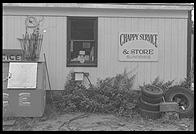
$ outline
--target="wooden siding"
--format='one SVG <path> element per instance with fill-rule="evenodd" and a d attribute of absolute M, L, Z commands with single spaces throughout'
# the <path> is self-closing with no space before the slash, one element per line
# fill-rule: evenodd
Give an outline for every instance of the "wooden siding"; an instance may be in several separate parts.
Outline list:
<path fill-rule="evenodd" d="M 101 17 L 103 18 L 99 18 L 99 36 L 98 34 L 99 40 L 99 51 L 98 49 L 99 62 L 98 66 L 100 65 L 103 70 L 105 70 L 103 76 L 106 74 L 109 76 L 114 75 L 118 72 L 118 73 L 122 72 L 124 68 L 127 68 L 129 71 L 135 69 L 134 73 L 137 73 L 137 84 L 142 84 L 143 82 L 147 83 L 153 80 L 158 76 L 163 80 L 167 81 L 168 80 L 173 80 L 179 81 L 186 77 L 186 49 L 187 51 L 186 44 L 187 32 L 186 28 L 187 24 L 187 19 L 176 19 L 142 18 L 107 18 Z M 158 33 L 158 38 L 159 60 L 156 62 L 119 62 L 118 57 L 116 53 L 118 53 L 118 32 L 141 32 Z"/>
<path fill-rule="evenodd" d="M 95 84 L 98 78 L 103 78 L 115 76 L 118 73 L 122 73 L 125 68 L 128 71 L 134 70 L 133 71 L 137 76 L 135 81 L 136 87 L 144 83 L 148 83 L 158 76 L 163 80 L 174 80 L 179 81 L 186 77 L 186 72 L 187 40 L 187 19 L 161 18 L 140 18 L 135 17 L 131 18 L 115 17 L 98 17 L 98 67 L 66 67 L 66 37 L 67 39 L 66 30 L 66 17 L 46 16 L 43 24 L 41 28 L 46 29 L 46 33 L 44 33 L 44 38 L 42 51 L 41 56 L 41 60 L 43 60 L 43 53 L 46 53 L 46 55 L 49 72 L 52 88 L 52 90 L 56 90 L 63 89 L 65 81 L 67 76 L 70 71 L 78 71 L 89 72 L 91 82 Z M 158 38 L 159 60 L 156 62 L 120 62 L 118 59 L 118 32 L 141 32 L 158 33 Z M 20 45 L 16 38 L 20 38 L 25 33 L 24 22 L 26 16 L 3 16 L 3 49 L 13 49 L 20 48 Z"/>

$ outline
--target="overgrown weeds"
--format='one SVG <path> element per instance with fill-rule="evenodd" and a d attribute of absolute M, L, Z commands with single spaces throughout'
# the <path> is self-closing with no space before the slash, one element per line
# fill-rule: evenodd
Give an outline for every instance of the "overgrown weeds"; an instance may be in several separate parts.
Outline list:
<path fill-rule="evenodd" d="M 188 77 L 184 78 L 185 79 L 177 83 L 174 83 L 175 80 L 171 80 L 167 81 L 162 80 L 158 77 L 155 78 L 151 83 L 145 84 L 145 83 L 141 86 L 140 87 L 140 88 L 144 88 L 148 87 L 152 85 L 157 86 L 163 90 L 163 92 L 165 92 L 170 88 L 174 86 L 184 87 L 185 88 L 189 90 L 191 89 L 192 76 L 191 73 Z"/>
<path fill-rule="evenodd" d="M 134 109 L 135 111 L 137 104 L 137 100 L 140 95 L 140 91 L 137 91 L 133 90 L 133 87 L 135 76 L 132 72 L 127 72 L 126 70 L 121 74 L 117 74 L 117 75 L 113 77 L 109 77 L 105 79 L 98 80 L 96 85 L 92 85 L 90 88 L 86 88 L 82 83 L 78 82 L 75 81 L 71 79 L 71 74 L 68 75 L 68 79 L 65 85 L 65 90 L 62 91 L 59 95 L 55 96 L 53 94 L 53 102 L 57 111 L 61 113 L 79 112 L 100 113 L 107 113 L 125 116 L 131 114 Z M 161 88 L 165 93 L 165 91 L 173 86 L 186 86 L 189 81 L 190 80 L 186 79 L 182 82 L 177 84 L 174 84 L 174 80 L 164 82 L 166 81 L 160 80 L 158 76 L 152 83 L 146 84 L 145 85 L 139 87 L 144 87 L 152 85 L 155 85 Z"/>
<path fill-rule="evenodd" d="M 167 89 L 168 89 L 172 87 L 174 82 L 174 80 L 169 81 L 165 82 L 164 80 L 160 80 L 159 76 L 158 78 L 157 76 L 151 83 L 145 84 L 145 83 L 141 86 L 140 87 L 140 88 L 144 88 L 148 87 L 152 85 L 156 86 L 162 89 L 164 93 Z"/>

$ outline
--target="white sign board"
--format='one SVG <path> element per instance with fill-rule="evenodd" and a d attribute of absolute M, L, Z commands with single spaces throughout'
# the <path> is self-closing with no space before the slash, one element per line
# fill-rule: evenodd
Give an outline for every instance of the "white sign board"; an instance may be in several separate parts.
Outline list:
<path fill-rule="evenodd" d="M 158 34 L 154 33 L 134 33 L 120 32 L 119 35 L 119 60 L 122 61 L 158 61 Z"/>
<path fill-rule="evenodd" d="M 37 63 L 27 63 L 15 62 L 11 62 L 9 65 L 9 70 L 10 78 L 8 80 L 8 88 L 36 88 L 37 72 Z"/>

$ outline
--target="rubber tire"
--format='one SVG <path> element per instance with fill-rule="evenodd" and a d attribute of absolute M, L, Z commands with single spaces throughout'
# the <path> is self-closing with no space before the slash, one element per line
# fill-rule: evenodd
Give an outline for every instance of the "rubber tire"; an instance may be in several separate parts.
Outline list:
<path fill-rule="evenodd" d="M 144 101 L 144 99 L 143 101 L 141 97 L 139 97 L 138 102 L 138 106 L 143 109 L 145 110 L 152 111 L 160 111 L 160 105 L 158 104 L 152 104 Z"/>
<path fill-rule="evenodd" d="M 141 89 L 141 93 L 150 98 L 161 98 L 163 95 L 163 90 L 160 88 L 156 86 L 152 86 L 154 85 L 144 88 Z M 154 89 L 158 90 L 158 92 L 154 92 L 149 90 L 149 89 L 154 90 Z"/>
<path fill-rule="evenodd" d="M 179 110 L 179 114 L 180 118 L 187 118 L 187 117 L 189 118 L 194 116 L 194 94 L 188 89 L 182 87 L 176 86 L 174 87 L 173 87 L 167 90 L 164 95 L 165 96 L 165 100 L 170 102 L 172 101 L 174 96 L 178 94 L 182 94 L 186 97 L 189 102 L 189 105 L 187 109 L 183 111 L 184 110 Z"/>
<path fill-rule="evenodd" d="M 161 116 L 161 112 L 157 111 L 150 111 L 140 108 L 139 109 L 139 110 L 141 117 L 148 119 L 152 119 L 155 120 L 160 118 Z"/>
<path fill-rule="evenodd" d="M 142 93 L 141 97 L 143 101 L 153 104 L 155 104 L 163 102 L 163 98 L 162 97 L 158 98 L 150 98 L 146 96 L 143 94 Z"/>

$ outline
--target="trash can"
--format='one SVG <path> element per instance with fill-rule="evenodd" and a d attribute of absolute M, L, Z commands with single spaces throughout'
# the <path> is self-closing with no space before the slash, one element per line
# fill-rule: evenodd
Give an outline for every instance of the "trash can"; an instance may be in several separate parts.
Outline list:
<path fill-rule="evenodd" d="M 18 62 L 3 62 L 3 117 L 40 117 L 43 115 L 45 106 L 46 90 L 46 78 L 45 63 L 43 62 L 26 62 L 22 61 L 20 62 L 16 61 Z"/>

